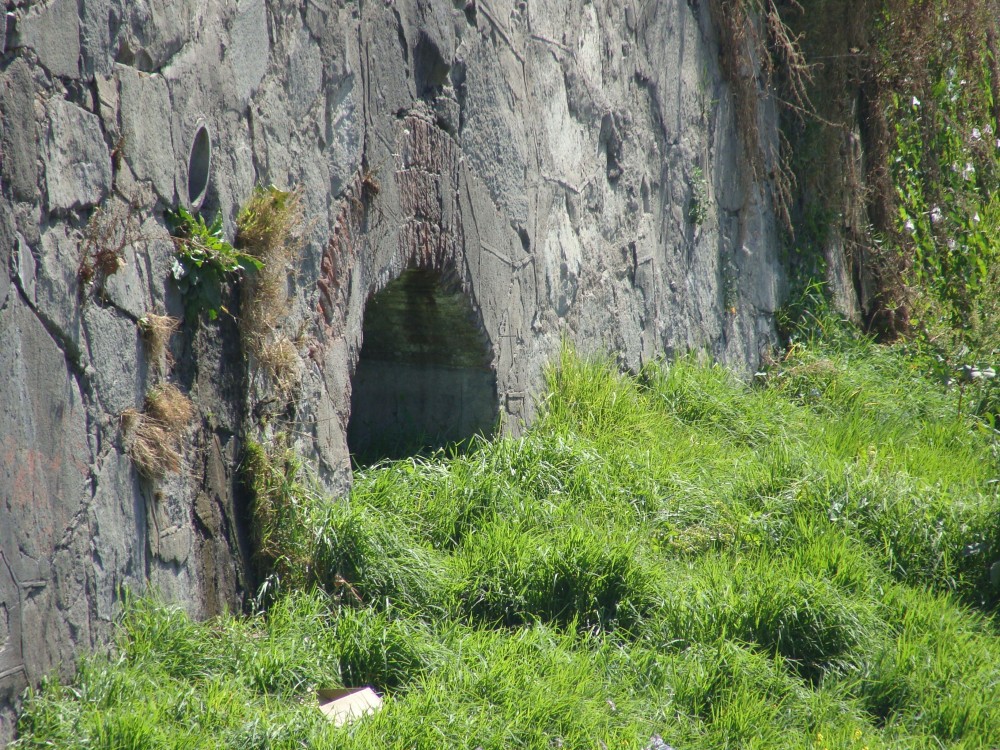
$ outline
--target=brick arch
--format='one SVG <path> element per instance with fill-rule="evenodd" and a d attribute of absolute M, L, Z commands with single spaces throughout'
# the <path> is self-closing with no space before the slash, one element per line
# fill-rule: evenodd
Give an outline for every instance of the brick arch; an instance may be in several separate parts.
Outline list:
<path fill-rule="evenodd" d="M 451 283 L 458 283 L 469 297 L 474 309 L 480 312 L 473 279 L 466 260 L 465 238 L 459 194 L 462 168 L 458 146 L 447 132 L 438 127 L 428 113 L 414 111 L 400 121 L 395 169 L 387 175 L 387 167 L 373 169 L 363 165 L 347 189 L 335 222 L 331 238 L 321 259 L 318 309 L 321 328 L 329 338 L 347 335 L 346 314 L 353 298 L 362 297 L 365 302 L 411 267 L 439 272 Z M 391 200 L 383 200 L 387 188 L 391 189 Z M 394 236 L 388 243 L 381 240 L 381 235 Z"/>
<path fill-rule="evenodd" d="M 389 165 L 360 168 L 347 190 L 322 262 L 318 285 L 320 322 L 328 341 L 339 338 L 347 347 L 350 375 L 350 408 L 342 413 L 342 426 L 349 451 L 364 463 L 383 457 L 397 457 L 463 440 L 476 433 L 491 433 L 499 421 L 496 350 L 476 294 L 476 280 L 468 262 L 461 199 L 463 167 L 458 146 L 429 113 L 418 110 L 400 119 Z"/>

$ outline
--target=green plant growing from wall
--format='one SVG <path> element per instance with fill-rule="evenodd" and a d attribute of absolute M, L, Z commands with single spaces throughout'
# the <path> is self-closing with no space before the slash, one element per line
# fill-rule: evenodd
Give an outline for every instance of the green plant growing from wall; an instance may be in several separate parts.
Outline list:
<path fill-rule="evenodd" d="M 702 225 L 707 218 L 709 209 L 708 187 L 706 179 L 701 167 L 695 167 L 692 172 L 691 185 L 691 195 L 688 212 L 689 221 L 696 226 Z"/>
<path fill-rule="evenodd" d="M 208 225 L 200 215 L 193 214 L 181 206 L 174 211 L 168 211 L 167 216 L 175 236 L 176 254 L 172 270 L 172 274 L 184 298 L 186 317 L 190 320 L 195 320 L 204 312 L 210 320 L 216 320 L 220 312 L 228 312 L 222 302 L 222 285 L 228 276 L 241 273 L 257 273 L 265 267 L 262 261 L 233 247 L 224 237 L 221 213 Z"/>
<path fill-rule="evenodd" d="M 252 499 L 252 530 L 256 561 L 262 581 L 257 597 L 258 604 L 263 604 L 288 591 L 308 588 L 323 581 L 318 576 L 312 556 L 315 544 L 305 520 L 324 500 L 301 458 L 289 447 L 286 434 L 277 434 L 264 444 L 252 438 L 247 439 L 242 467 L 243 479 Z M 337 575 L 332 575 L 332 592 L 336 595 L 345 593 L 339 589 L 346 587 L 350 596 L 349 584 Z"/>

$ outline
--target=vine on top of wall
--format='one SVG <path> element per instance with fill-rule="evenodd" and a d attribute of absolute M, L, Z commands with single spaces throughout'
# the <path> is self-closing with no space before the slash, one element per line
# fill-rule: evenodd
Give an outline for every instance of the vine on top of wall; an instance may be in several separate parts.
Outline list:
<path fill-rule="evenodd" d="M 746 167 L 743 178 L 748 182 L 767 182 L 771 187 L 774 210 L 787 230 L 793 232 L 792 214 L 795 179 L 785 141 L 776 144 L 761 135 L 759 123 L 761 103 L 771 98 L 785 110 L 800 116 L 810 116 L 815 112 L 809 97 L 811 70 L 801 50 L 801 40 L 786 23 L 777 0 L 710 0 L 709 9 L 720 38 L 720 62 L 723 74 L 731 87 L 737 129 L 741 139 Z M 801 11 L 801 6 L 793 0 L 784 4 Z"/>

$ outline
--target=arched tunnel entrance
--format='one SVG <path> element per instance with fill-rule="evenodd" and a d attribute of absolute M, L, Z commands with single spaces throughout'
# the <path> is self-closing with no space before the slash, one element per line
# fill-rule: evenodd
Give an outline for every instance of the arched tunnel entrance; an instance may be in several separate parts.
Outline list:
<path fill-rule="evenodd" d="M 412 267 L 367 302 L 364 315 L 362 348 L 352 382 L 351 412 L 347 436 L 348 446 L 355 462 L 363 466 L 384 458 L 396 459 L 439 448 L 481 434 L 490 435 L 498 423 L 498 397 L 490 344 L 477 322 L 473 307 L 457 282 L 451 282 L 439 272 Z"/>

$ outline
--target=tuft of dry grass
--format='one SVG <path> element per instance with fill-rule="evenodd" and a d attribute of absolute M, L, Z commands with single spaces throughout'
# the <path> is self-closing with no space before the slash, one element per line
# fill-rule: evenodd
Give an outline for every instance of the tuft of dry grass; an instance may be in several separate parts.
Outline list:
<path fill-rule="evenodd" d="M 169 351 L 168 344 L 171 337 L 179 327 L 180 319 L 171 316 L 148 313 L 138 321 L 138 326 L 141 332 L 150 357 L 158 366 L 164 359 L 168 367 L 172 362 L 172 357 Z"/>
<path fill-rule="evenodd" d="M 145 243 L 146 239 L 142 230 L 142 198 L 136 195 L 127 200 L 114 197 L 101 206 L 94 209 L 83 231 L 83 240 L 80 247 L 81 254 L 77 273 L 82 284 L 81 293 L 92 284 L 96 286 L 98 294 L 103 294 L 104 285 L 108 277 L 118 273 L 126 264 L 125 255 L 128 248 Z"/>
<path fill-rule="evenodd" d="M 179 433 L 193 419 L 195 411 L 192 401 L 171 383 L 164 383 L 154 387 L 147 395 L 145 402 L 145 413 L 165 426 L 169 430 Z"/>
<path fill-rule="evenodd" d="M 286 391 L 293 383 L 295 350 L 291 342 L 280 332 L 281 324 L 289 309 L 288 273 L 301 248 L 304 223 L 304 212 L 300 191 L 283 191 L 274 186 L 257 187 L 237 218 L 236 247 L 263 262 L 263 268 L 248 281 L 244 293 L 241 317 L 241 329 L 246 349 L 279 387 Z"/>
<path fill-rule="evenodd" d="M 275 387 L 282 393 L 288 394 L 298 379 L 298 353 L 295 345 L 287 336 L 279 335 L 270 339 L 256 342 L 253 349 L 257 358 L 266 368 Z"/>
<path fill-rule="evenodd" d="M 157 479 L 169 472 L 179 472 L 181 467 L 181 454 L 175 446 L 177 440 L 165 427 L 147 415 L 134 409 L 129 409 L 122 413 L 120 420 L 122 428 L 127 440 L 126 449 L 129 456 L 139 471 L 141 475 L 149 479 Z"/>
<path fill-rule="evenodd" d="M 302 243 L 298 232 L 303 226 L 304 214 L 300 192 L 296 190 L 284 191 L 272 185 L 267 187 L 257 187 L 237 218 L 236 247 L 268 264 L 274 261 L 288 263 L 293 259 Z"/>
<path fill-rule="evenodd" d="M 159 479 L 167 473 L 180 471 L 182 463 L 181 442 L 183 430 L 193 419 L 195 410 L 191 400 L 172 384 L 166 383 L 154 387 L 146 396 L 143 412 L 133 409 L 128 409 L 120 415 L 121 428 L 126 438 L 126 451 L 141 474 L 148 479 Z"/>

